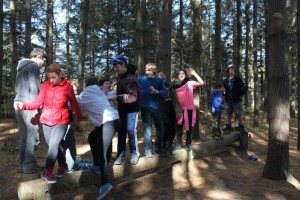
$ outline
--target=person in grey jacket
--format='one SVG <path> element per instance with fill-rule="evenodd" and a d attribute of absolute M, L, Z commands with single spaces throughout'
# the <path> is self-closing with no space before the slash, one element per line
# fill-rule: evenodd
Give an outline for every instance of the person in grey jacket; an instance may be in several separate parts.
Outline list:
<path fill-rule="evenodd" d="M 30 59 L 26 58 L 19 61 L 17 68 L 17 72 L 15 86 L 15 91 L 16 95 L 14 101 L 26 102 L 33 101 L 37 97 L 41 85 L 40 76 L 40 68 L 43 66 L 47 56 L 46 52 L 42 48 L 37 48 L 32 51 L 30 55 Z M 33 111 L 27 110 L 16 110 L 15 112 L 18 123 L 20 134 L 20 138 L 19 147 L 20 151 L 19 164 L 18 171 L 22 173 L 34 173 L 42 171 L 36 164 L 36 158 L 35 153 L 37 149 L 37 145 L 39 144 L 39 136 L 38 127 L 37 123 L 33 123 L 34 119 L 35 119 L 38 112 L 37 110 Z"/>

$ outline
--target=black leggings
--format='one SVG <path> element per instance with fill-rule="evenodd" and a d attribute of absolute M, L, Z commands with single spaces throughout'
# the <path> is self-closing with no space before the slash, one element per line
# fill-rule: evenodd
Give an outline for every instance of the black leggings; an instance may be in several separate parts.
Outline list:
<path fill-rule="evenodd" d="M 108 181 L 108 167 L 111 158 L 112 150 L 112 139 L 115 133 L 119 130 L 120 126 L 120 122 L 118 119 L 116 120 L 106 122 L 100 126 L 96 126 L 94 130 L 89 134 L 88 138 L 93 158 L 93 161 L 94 165 L 99 166 L 101 171 L 102 184 L 106 184 Z"/>

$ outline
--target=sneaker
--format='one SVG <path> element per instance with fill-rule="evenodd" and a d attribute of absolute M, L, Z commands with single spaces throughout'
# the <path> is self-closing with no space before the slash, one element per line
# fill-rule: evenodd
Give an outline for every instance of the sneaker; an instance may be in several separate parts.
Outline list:
<path fill-rule="evenodd" d="M 186 149 L 185 147 L 186 151 L 191 151 L 192 150 L 191 145 L 186 145 Z"/>
<path fill-rule="evenodd" d="M 64 176 L 68 171 L 68 167 L 66 163 L 61 165 L 60 165 L 57 172 L 56 177 L 60 178 Z"/>
<path fill-rule="evenodd" d="M 174 150 L 181 150 L 182 147 L 181 144 L 176 143 L 173 149 Z"/>
<path fill-rule="evenodd" d="M 43 171 L 42 178 L 48 182 L 49 183 L 56 183 L 56 179 L 54 175 L 53 174 L 53 170 L 48 168 L 49 169 L 46 169 Z"/>
<path fill-rule="evenodd" d="M 132 165 L 136 165 L 137 164 L 139 160 L 139 156 L 132 156 L 130 162 Z"/>
<path fill-rule="evenodd" d="M 124 157 L 120 156 L 115 160 L 114 164 L 117 165 L 121 165 L 124 160 Z"/>
<path fill-rule="evenodd" d="M 100 174 L 100 170 L 99 166 L 97 166 L 92 163 L 88 163 L 87 165 L 86 163 L 86 167 L 89 169 L 93 170 L 94 173 L 99 174 Z"/>
<path fill-rule="evenodd" d="M 147 158 L 153 158 L 153 153 L 151 152 L 146 152 L 145 155 Z"/>
<path fill-rule="evenodd" d="M 97 198 L 97 200 L 101 200 L 102 199 L 107 195 L 110 190 L 112 190 L 113 186 L 109 183 L 106 184 L 101 186 L 100 185 L 100 189 L 99 194 Z"/>
<path fill-rule="evenodd" d="M 233 131 L 231 124 L 226 124 L 225 132 L 226 131 Z"/>

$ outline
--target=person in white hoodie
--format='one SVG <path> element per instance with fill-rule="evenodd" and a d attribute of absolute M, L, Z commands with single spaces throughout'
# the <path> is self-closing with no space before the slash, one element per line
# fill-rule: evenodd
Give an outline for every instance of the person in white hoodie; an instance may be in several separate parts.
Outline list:
<path fill-rule="evenodd" d="M 103 91 L 102 91 L 98 85 L 98 81 L 96 77 L 92 76 L 87 79 L 86 83 L 86 87 L 82 93 L 76 98 L 82 110 L 86 111 L 89 119 L 93 124 L 96 128 L 89 134 L 88 138 L 93 158 L 93 164 L 88 166 L 92 170 L 97 173 L 101 173 L 101 184 L 98 199 L 104 198 L 107 194 L 113 187 L 108 181 L 108 166 L 111 158 L 112 148 L 112 139 L 115 133 L 119 130 L 120 126 L 119 115 L 117 110 L 112 107 Z"/>

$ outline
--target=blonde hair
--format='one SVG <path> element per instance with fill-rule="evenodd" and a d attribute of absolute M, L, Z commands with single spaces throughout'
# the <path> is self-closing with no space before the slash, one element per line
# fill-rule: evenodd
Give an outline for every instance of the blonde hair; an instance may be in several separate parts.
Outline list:
<path fill-rule="evenodd" d="M 156 64 L 152 63 L 148 63 L 147 65 L 146 63 L 145 69 L 151 69 L 152 70 L 155 75 L 157 71 L 157 67 Z"/>

